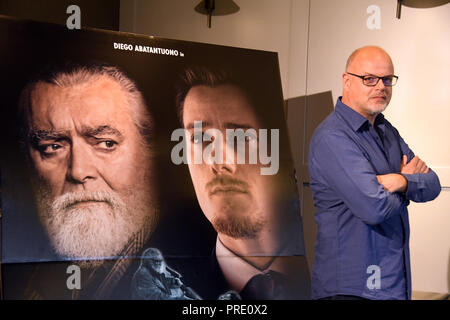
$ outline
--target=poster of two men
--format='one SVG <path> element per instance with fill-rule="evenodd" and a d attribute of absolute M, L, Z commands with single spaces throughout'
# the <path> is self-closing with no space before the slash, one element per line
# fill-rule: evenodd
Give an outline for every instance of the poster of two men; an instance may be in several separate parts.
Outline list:
<path fill-rule="evenodd" d="M 308 299 L 310 294 L 309 272 L 306 261 L 298 193 L 283 110 L 283 100 L 277 55 L 274 53 L 89 29 L 69 30 L 62 26 L 10 19 L 3 16 L 0 20 L 0 68 L 2 75 L 1 123 L 2 287 L 3 299 L 136 299 L 163 300 Z"/>

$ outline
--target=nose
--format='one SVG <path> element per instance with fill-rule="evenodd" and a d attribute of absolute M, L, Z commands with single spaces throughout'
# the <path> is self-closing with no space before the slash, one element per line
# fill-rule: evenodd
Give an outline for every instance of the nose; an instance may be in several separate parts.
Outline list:
<path fill-rule="evenodd" d="M 383 80 L 380 78 L 378 81 L 378 82 L 376 86 L 376 88 L 382 90 L 386 89 L 386 85 L 385 87 Z"/>
<path fill-rule="evenodd" d="M 71 152 L 67 174 L 67 180 L 73 183 L 78 184 L 83 184 L 90 180 L 95 179 L 97 171 L 92 158 L 90 155 L 89 150 L 80 143 L 74 142 L 71 148 Z"/>
<path fill-rule="evenodd" d="M 212 172 L 216 175 L 225 173 L 228 174 L 233 174 L 236 170 L 236 164 L 229 164 L 225 163 L 219 164 L 213 163 L 211 166 L 211 168 Z"/>
<path fill-rule="evenodd" d="M 222 145 L 220 146 L 215 144 L 219 141 L 214 141 L 212 144 L 212 148 L 211 153 L 212 159 L 208 159 L 210 164 L 210 168 L 215 175 L 220 174 L 234 174 L 236 170 L 236 165 L 237 159 L 234 147 L 230 146 L 226 141 L 225 135 L 222 136 Z M 220 161 L 220 163 L 217 162 Z"/>

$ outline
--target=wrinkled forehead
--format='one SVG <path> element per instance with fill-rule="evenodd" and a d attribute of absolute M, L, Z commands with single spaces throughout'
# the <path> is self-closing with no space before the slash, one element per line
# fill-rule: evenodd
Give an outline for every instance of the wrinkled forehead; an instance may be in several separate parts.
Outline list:
<path fill-rule="evenodd" d="M 113 94 L 115 97 L 120 96 L 125 96 L 125 92 L 119 83 L 110 77 L 105 75 L 93 75 L 80 79 L 74 76 L 71 78 L 67 76 L 61 76 L 61 81 L 58 81 L 58 78 L 53 82 L 38 81 L 32 85 L 31 98 L 32 102 L 39 102 L 43 100 L 46 102 L 55 100 L 61 100 L 78 96 L 81 97 L 88 95 L 107 96 Z"/>
<path fill-rule="evenodd" d="M 119 83 L 108 77 L 104 76 L 99 76 L 83 82 L 66 85 L 61 85 L 39 81 L 33 87 L 30 94 L 29 119 L 41 119 L 56 114 L 80 112 L 84 112 L 87 116 L 94 113 L 107 115 L 116 112 L 122 113 L 129 109 L 129 102 L 126 94 Z"/>
<path fill-rule="evenodd" d="M 63 86 L 42 82 L 37 83 L 32 92 L 28 110 L 24 116 L 23 130 L 28 139 L 35 133 L 45 133 L 45 137 L 67 137 L 77 134 L 88 136 L 103 134 L 113 134 L 124 139 L 139 137 L 139 130 L 133 118 L 133 112 L 126 95 L 119 85 L 115 81 L 107 79 L 105 81 L 101 80 L 72 86 Z"/>

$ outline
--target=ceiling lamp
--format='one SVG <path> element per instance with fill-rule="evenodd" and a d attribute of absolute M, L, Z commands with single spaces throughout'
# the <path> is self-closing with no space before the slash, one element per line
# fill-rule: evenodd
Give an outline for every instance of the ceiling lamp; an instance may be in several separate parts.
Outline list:
<path fill-rule="evenodd" d="M 230 0 L 203 0 L 195 7 L 195 11 L 199 12 L 199 13 L 207 15 L 207 26 L 211 29 L 211 16 L 220 16 L 232 14 L 238 12 L 240 8 L 234 1 Z"/>
<path fill-rule="evenodd" d="M 396 15 L 399 20 L 401 16 L 401 9 L 402 5 L 414 8 L 430 8 L 440 6 L 450 2 L 450 0 L 397 0 L 397 13 Z"/>

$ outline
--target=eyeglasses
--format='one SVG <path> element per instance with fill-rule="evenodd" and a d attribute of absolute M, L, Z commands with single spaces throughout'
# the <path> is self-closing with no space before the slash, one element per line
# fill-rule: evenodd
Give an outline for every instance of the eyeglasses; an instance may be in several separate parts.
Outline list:
<path fill-rule="evenodd" d="M 346 73 L 357 77 L 362 79 L 364 85 L 369 86 L 376 86 L 378 83 L 380 79 L 381 79 L 384 85 L 388 87 L 394 86 L 397 82 L 399 76 L 391 75 L 383 77 L 380 77 L 372 75 L 368 75 L 364 76 L 355 74 L 348 72 L 346 72 Z"/>

